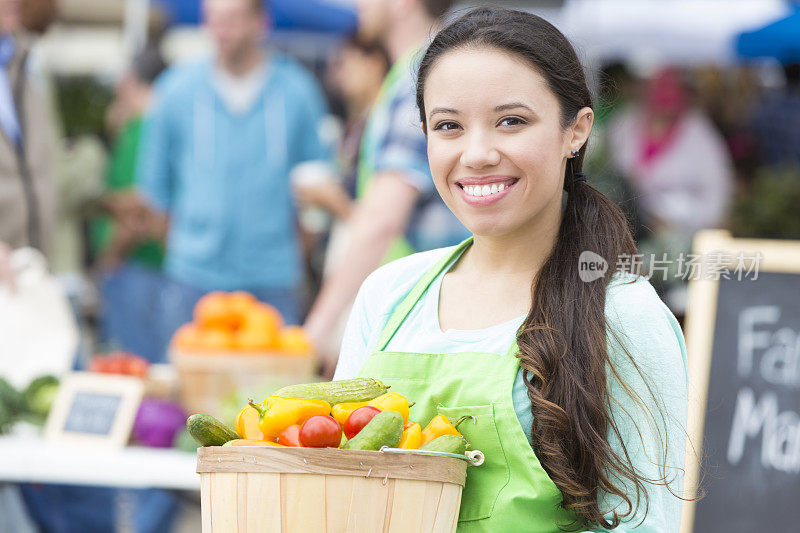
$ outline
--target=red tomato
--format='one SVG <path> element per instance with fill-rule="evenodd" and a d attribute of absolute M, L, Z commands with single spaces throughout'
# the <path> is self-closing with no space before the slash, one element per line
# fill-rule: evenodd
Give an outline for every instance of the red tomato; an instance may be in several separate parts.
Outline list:
<path fill-rule="evenodd" d="M 341 441 L 342 429 L 340 424 L 332 417 L 328 415 L 318 415 L 310 418 L 303 424 L 300 430 L 299 437 L 302 446 L 311 447 L 338 447 Z"/>
<path fill-rule="evenodd" d="M 302 445 L 299 440 L 300 426 L 296 424 L 288 427 L 281 432 L 278 437 L 278 443 L 285 446 L 294 447 L 301 447 Z"/>
<path fill-rule="evenodd" d="M 105 359 L 106 359 L 104 368 L 100 371 L 113 374 L 123 374 L 124 372 L 125 364 L 123 359 L 117 356 L 106 356 Z"/>
<path fill-rule="evenodd" d="M 351 413 L 344 425 L 344 432 L 347 438 L 351 439 L 363 429 L 375 415 L 381 412 L 378 408 L 371 406 L 365 406 L 357 409 Z"/>

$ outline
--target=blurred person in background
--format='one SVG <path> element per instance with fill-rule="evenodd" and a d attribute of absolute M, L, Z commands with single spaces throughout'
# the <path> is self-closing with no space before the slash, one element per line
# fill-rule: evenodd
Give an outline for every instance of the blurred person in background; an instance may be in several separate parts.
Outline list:
<path fill-rule="evenodd" d="M 301 164 L 321 166 L 329 164 L 329 147 L 322 142 L 318 130 L 326 113 L 326 105 L 316 80 L 294 61 L 264 46 L 270 23 L 261 0 L 204 0 L 202 7 L 206 26 L 216 47 L 215 57 L 170 68 L 157 83 L 154 104 L 146 122 L 137 172 L 141 193 L 159 216 L 166 241 L 164 268 L 168 283 L 159 300 L 166 339 L 182 324 L 191 320 L 194 305 L 204 293 L 214 290 L 246 290 L 278 309 L 289 324 L 299 322 L 298 288 L 301 282 L 302 266 L 294 201 L 289 180 L 290 171 Z"/>
<path fill-rule="evenodd" d="M 426 139 L 422 130 L 417 109 L 414 72 L 421 57 L 420 52 L 437 28 L 440 19 L 453 4 L 452 0 L 358 0 L 359 35 L 366 40 L 377 40 L 385 46 L 393 63 L 369 116 L 360 149 L 358 166 L 357 203 L 350 220 L 351 233 L 342 259 L 326 279 L 305 323 L 306 331 L 314 342 L 322 359 L 324 376 L 330 377 L 335 367 L 338 348 L 335 337 L 337 326 L 367 275 L 384 262 L 418 251 L 453 245 L 468 237 L 468 232 L 447 208 L 435 190 L 428 165 Z"/>
<path fill-rule="evenodd" d="M 134 58 L 132 65 L 117 83 L 115 98 L 107 113 L 107 127 L 115 138 L 105 180 L 106 193 L 100 203 L 107 213 L 96 218 L 89 231 L 101 279 L 101 309 L 100 314 L 101 342 L 142 356 L 153 362 L 161 362 L 163 347 L 152 332 L 158 330 L 158 310 L 156 306 L 162 285 L 161 268 L 163 257 L 163 242 L 155 233 L 157 226 L 154 216 L 135 189 L 136 163 L 140 145 L 143 118 L 151 99 L 151 84 L 166 66 L 155 46 L 150 46 Z"/>
<path fill-rule="evenodd" d="M 46 51 L 39 46 L 38 38 L 28 54 L 28 65 L 37 73 L 41 83 L 45 104 L 53 112 L 49 133 L 52 147 L 51 160 L 53 180 L 56 187 L 57 205 L 50 257 L 50 267 L 69 296 L 79 321 L 90 304 L 92 289 L 86 273 L 86 249 L 85 226 L 92 206 L 102 192 L 102 181 L 107 158 L 105 145 L 97 134 L 85 133 L 69 135 L 64 110 L 60 106 L 58 85 L 54 71 L 56 66 L 50 62 Z M 38 37 L 45 34 L 58 16 L 59 3 L 55 0 L 25 0 L 21 6 L 21 20 L 25 29 Z"/>
<path fill-rule="evenodd" d="M 295 180 L 294 187 L 299 203 L 303 206 L 324 209 L 333 219 L 328 238 L 318 239 L 311 260 L 316 280 L 320 279 L 341 256 L 346 245 L 348 221 L 354 205 L 356 194 L 359 155 L 362 139 L 368 116 L 390 66 L 390 60 L 383 46 L 355 35 L 347 39 L 330 59 L 326 75 L 326 81 L 330 91 L 343 104 L 344 126 L 337 153 L 337 164 L 338 180 L 330 179 L 308 184 Z"/>
<path fill-rule="evenodd" d="M 29 52 L 34 39 L 21 28 L 21 0 L 0 0 L 0 275 L 0 282 L 13 283 L 9 262 L 12 249 L 30 245 L 48 255 L 52 252 L 54 225 L 56 209 L 56 191 L 53 180 L 53 113 L 47 102 L 42 78 L 29 64 Z"/>
<path fill-rule="evenodd" d="M 344 131 L 338 153 L 338 170 L 342 177 L 341 186 L 331 182 L 329 187 L 300 186 L 294 187 L 299 200 L 304 204 L 323 208 L 336 218 L 342 220 L 347 219 L 352 208 L 352 200 L 356 197 L 358 159 L 363 135 L 369 113 L 377 96 L 390 65 L 390 60 L 386 52 L 379 44 L 366 41 L 356 35 L 346 40 L 332 61 L 329 69 L 328 78 L 333 91 L 342 99 L 344 107 Z"/>
<path fill-rule="evenodd" d="M 646 259 L 652 254 L 660 261 L 666 253 L 672 269 L 677 265 L 679 253 L 691 251 L 691 240 L 697 229 L 725 227 L 733 186 L 733 172 L 729 153 L 722 137 L 705 114 L 692 104 L 679 69 L 663 68 L 647 81 L 642 101 L 613 117 L 609 124 L 609 146 L 611 162 L 615 169 L 630 180 L 636 194 L 643 222 L 648 232 L 647 239 L 639 243 L 641 252 Z M 663 292 L 666 284 L 677 282 L 671 269 L 669 275 L 651 278 L 651 282 Z"/>
<path fill-rule="evenodd" d="M 731 170 L 730 159 L 722 138 L 706 115 L 691 104 L 680 73 L 677 69 L 669 68 L 657 73 L 648 81 L 642 104 L 630 107 L 613 118 L 610 126 L 612 163 L 631 179 L 641 199 L 647 224 L 655 231 L 663 229 L 691 232 L 704 228 L 718 227 L 724 223 L 731 190 Z"/>
<path fill-rule="evenodd" d="M 765 95 L 754 111 L 750 122 L 750 126 L 756 138 L 758 150 L 762 163 L 766 165 L 781 165 L 796 166 L 800 165 L 800 61 L 784 64 L 783 69 L 785 80 L 785 84 L 782 89 Z"/>

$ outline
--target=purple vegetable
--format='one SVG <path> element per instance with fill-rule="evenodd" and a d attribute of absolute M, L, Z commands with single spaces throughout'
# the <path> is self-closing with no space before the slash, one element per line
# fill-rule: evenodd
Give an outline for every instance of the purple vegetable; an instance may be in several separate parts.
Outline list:
<path fill-rule="evenodd" d="M 183 410 L 177 404 L 155 399 L 146 399 L 141 402 L 133 427 L 133 435 L 136 440 L 145 446 L 154 447 L 172 447 L 176 437 L 185 426 L 187 417 Z"/>

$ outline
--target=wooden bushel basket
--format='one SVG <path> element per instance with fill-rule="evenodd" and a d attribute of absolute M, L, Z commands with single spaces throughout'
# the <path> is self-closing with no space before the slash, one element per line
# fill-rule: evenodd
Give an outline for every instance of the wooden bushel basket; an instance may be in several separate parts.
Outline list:
<path fill-rule="evenodd" d="M 201 477 L 202 533 L 251 533 L 264 532 L 287 533 L 371 533 L 380 532 L 417 533 L 447 533 L 455 531 L 460 507 L 461 495 L 466 477 L 467 460 L 407 453 L 307 448 L 255 447 L 207 447 L 198 449 L 197 471 Z"/>
<path fill-rule="evenodd" d="M 170 350 L 169 358 L 176 368 L 179 376 L 179 393 L 182 406 L 190 413 L 205 413 L 220 416 L 221 401 L 227 396 L 240 390 L 260 389 L 266 394 L 287 385 L 310 382 L 315 380 L 316 359 L 310 356 L 291 356 L 279 354 L 199 354 Z"/>

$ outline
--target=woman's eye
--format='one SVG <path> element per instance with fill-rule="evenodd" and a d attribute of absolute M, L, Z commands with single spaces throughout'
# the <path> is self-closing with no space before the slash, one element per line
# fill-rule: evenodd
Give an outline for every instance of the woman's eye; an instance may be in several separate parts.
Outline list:
<path fill-rule="evenodd" d="M 454 122 L 449 121 L 445 121 L 437 124 L 434 128 L 434 130 L 447 131 L 452 131 L 460 127 Z"/>
<path fill-rule="evenodd" d="M 522 118 L 516 117 L 506 117 L 500 121 L 499 125 L 512 126 L 523 125 L 527 123 Z"/>

